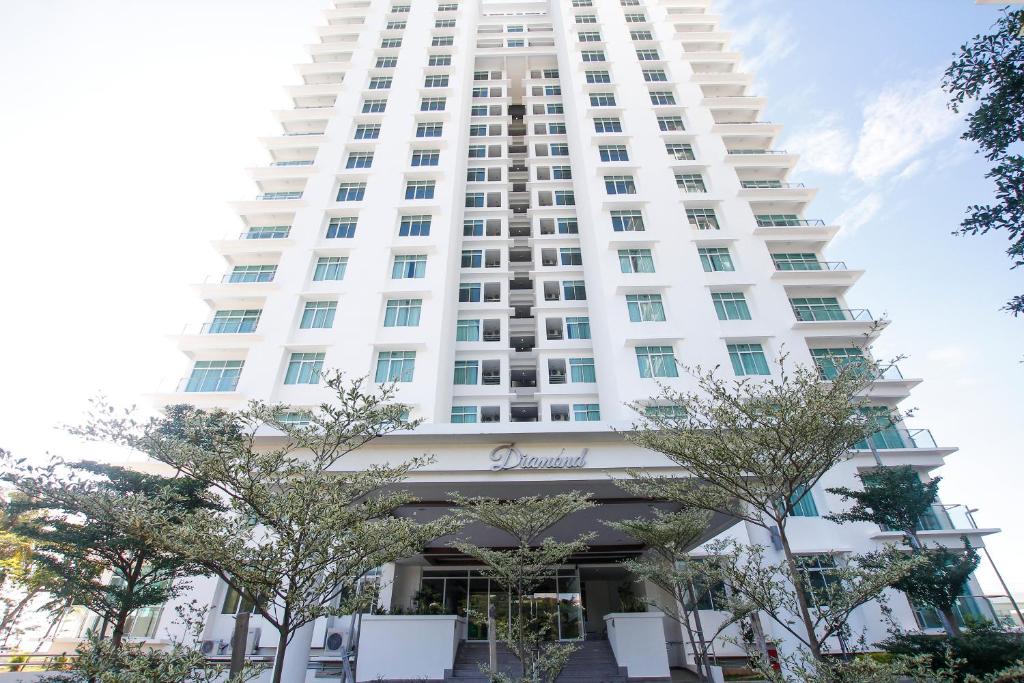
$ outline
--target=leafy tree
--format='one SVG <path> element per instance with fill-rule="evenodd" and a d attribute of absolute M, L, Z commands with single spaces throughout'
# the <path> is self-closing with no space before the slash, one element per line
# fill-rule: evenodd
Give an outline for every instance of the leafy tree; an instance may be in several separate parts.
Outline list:
<path fill-rule="evenodd" d="M 665 386 L 653 402 L 672 408 L 647 412 L 643 403 L 632 405 L 641 417 L 625 438 L 639 446 L 661 453 L 689 473 L 684 477 L 662 477 L 631 470 L 632 490 L 654 499 L 676 502 L 686 509 L 725 514 L 767 530 L 777 541 L 785 558 L 778 566 L 765 562 L 764 547 L 719 547 L 727 561 L 705 564 L 709 579 L 724 579 L 749 605 L 736 604 L 735 619 L 757 608 L 801 641 L 819 661 L 826 640 L 845 628 L 845 616 L 857 606 L 879 595 L 887 584 L 863 569 L 855 558 L 832 573 L 842 586 L 826 609 L 812 609 L 813 585 L 799 558 L 793 553 L 786 527 L 795 507 L 826 472 L 849 457 L 849 451 L 881 427 L 863 397 L 876 373 L 868 362 L 838 366 L 834 377 L 824 382 L 816 369 L 799 366 L 789 372 L 783 357 L 774 376 L 724 381 L 715 370 L 691 369 L 697 389 L 686 393 Z M 909 562 L 892 553 L 886 575 L 891 580 L 908 569 Z"/>
<path fill-rule="evenodd" d="M 17 626 L 26 609 L 38 598 L 44 595 L 49 578 L 46 571 L 35 559 L 33 542 L 12 530 L 18 518 L 6 508 L 10 499 L 23 498 L 22 494 L 15 492 L 7 494 L 0 492 L 0 608 L 2 612 L 0 619 L 0 647 L 6 646 L 11 636 L 17 632 Z"/>
<path fill-rule="evenodd" d="M 128 618 L 137 609 L 163 604 L 188 584 L 184 579 L 201 571 L 198 564 L 154 544 L 147 513 L 153 498 L 165 501 L 162 511 L 165 524 L 173 524 L 192 511 L 215 507 L 203 494 L 203 485 L 189 478 L 160 476 L 91 461 L 69 462 L 54 458 L 46 466 L 33 466 L 4 452 L 0 456 L 0 477 L 22 495 L 9 500 L 5 512 L 12 518 L 11 531 L 32 543 L 32 560 L 45 578 L 45 587 L 53 606 L 75 604 L 85 606 L 112 627 L 111 647 L 120 648 Z"/>
<path fill-rule="evenodd" d="M 897 634 L 878 644 L 886 651 L 898 657 L 911 657 L 929 661 L 928 669 L 946 673 L 951 681 L 1017 681 L 1024 680 L 1024 635 L 987 621 L 969 623 L 963 631 L 952 637 L 939 637 L 916 633 Z M 1018 668 L 1015 677 L 1010 677 L 1012 670 L 1003 670 L 1016 664 Z"/>
<path fill-rule="evenodd" d="M 574 491 L 546 497 L 525 497 L 513 500 L 501 500 L 483 497 L 466 498 L 457 494 L 451 494 L 465 519 L 497 529 L 509 535 L 514 542 L 511 548 L 496 548 L 482 547 L 465 540 L 455 540 L 452 546 L 484 564 L 481 574 L 497 582 L 505 590 L 511 606 L 508 621 L 501 626 L 509 648 L 521 661 L 521 681 L 552 683 L 576 646 L 550 642 L 549 625 L 527 614 L 528 601 L 534 589 L 572 556 L 587 549 L 595 533 L 582 534 L 569 541 L 558 541 L 550 536 L 541 537 L 553 526 L 567 516 L 595 506 L 588 496 Z M 497 680 L 504 676 L 498 672 L 489 672 Z"/>
<path fill-rule="evenodd" d="M 961 138 L 975 142 L 993 165 L 985 175 L 996 183 L 995 202 L 987 205 L 970 205 L 958 233 L 966 235 L 984 234 L 992 231 L 1006 231 L 1010 244 L 1006 251 L 1015 269 L 1024 264 L 1024 157 L 1019 152 L 1019 145 L 1024 138 L 1024 11 L 1004 9 L 992 32 L 985 35 L 977 35 L 968 43 L 964 44 L 944 74 L 942 86 L 949 93 L 951 110 L 958 112 L 965 107 L 976 105 L 967 116 L 968 128 Z M 1015 315 L 1024 312 L 1024 295 L 1016 295 L 1003 307 Z"/>
<path fill-rule="evenodd" d="M 895 581 L 892 587 L 905 592 L 915 603 L 929 605 L 937 610 L 948 635 L 954 636 L 959 631 L 953 609 L 966 581 L 980 563 L 980 557 L 964 536 L 964 549 L 954 552 L 942 547 L 926 547 L 917 535 L 921 519 L 929 514 L 936 500 L 940 477 L 924 483 L 910 466 L 884 467 L 872 472 L 858 475 L 863 485 L 862 490 L 854 490 L 844 487 L 830 488 L 829 492 L 855 503 L 845 512 L 828 516 L 838 522 L 869 522 L 885 528 L 900 531 L 913 553 L 923 556 L 917 570 Z"/>
<path fill-rule="evenodd" d="M 450 516 L 422 524 L 395 513 L 417 499 L 397 487 L 410 473 L 430 461 L 420 458 L 396 465 L 381 463 L 349 471 L 338 468 L 342 458 L 377 438 L 414 427 L 418 422 L 403 419 L 408 407 L 394 401 L 397 390 L 393 384 L 367 389 L 365 378 L 348 381 L 338 372 L 325 377 L 333 399 L 309 410 L 254 401 L 241 411 L 203 411 L 190 406 L 173 406 L 164 416 L 140 424 L 104 406 L 79 433 L 129 446 L 203 483 L 224 502 L 224 509 L 195 511 L 184 524 L 161 524 L 161 502 L 154 503 L 148 518 L 151 534 L 170 551 L 196 563 L 234 588 L 278 632 L 273 682 L 280 682 L 285 652 L 296 631 L 320 617 L 349 614 L 365 607 L 366 595 L 357 591 L 362 577 L 375 568 L 419 551 L 429 540 L 452 532 L 459 526 Z"/>

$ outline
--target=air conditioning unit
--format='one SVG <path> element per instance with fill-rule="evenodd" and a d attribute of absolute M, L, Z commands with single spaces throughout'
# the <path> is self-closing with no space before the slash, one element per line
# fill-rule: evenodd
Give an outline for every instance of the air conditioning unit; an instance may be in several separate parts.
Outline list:
<path fill-rule="evenodd" d="M 256 653 L 259 647 L 261 631 L 258 627 L 253 629 L 249 629 L 247 633 L 245 651 L 248 654 L 252 654 Z"/>
<path fill-rule="evenodd" d="M 229 641 L 221 640 L 203 640 L 200 647 L 202 654 L 208 656 L 223 655 L 230 645 Z"/>
<path fill-rule="evenodd" d="M 324 652 L 331 654 L 342 654 L 348 650 L 348 639 L 349 637 L 347 629 L 328 629 L 326 633 L 324 644 Z"/>

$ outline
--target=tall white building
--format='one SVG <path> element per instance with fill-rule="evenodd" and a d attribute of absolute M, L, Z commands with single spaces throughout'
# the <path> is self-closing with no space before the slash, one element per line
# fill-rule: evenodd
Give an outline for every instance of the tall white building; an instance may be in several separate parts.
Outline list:
<path fill-rule="evenodd" d="M 644 550 L 597 520 L 640 515 L 649 507 L 619 492 L 610 481 L 632 466 L 670 473 L 664 457 L 629 446 L 612 431 L 634 419 L 626 403 L 655 395 L 658 381 L 684 389 L 693 381 L 677 372 L 676 363 L 714 367 L 739 376 L 769 374 L 776 355 L 831 371 L 829 356 L 857 356 L 884 325 L 849 291 L 863 272 L 823 254 L 838 228 L 809 209 L 816 191 L 790 179 L 798 157 L 773 147 L 782 126 L 759 120 L 766 99 L 754 93 L 707 0 L 336 0 L 290 94 L 295 107 L 277 113 L 284 132 L 265 141 L 272 163 L 251 171 L 260 194 L 235 204 L 242 225 L 239 237 L 214 243 L 227 262 L 225 274 L 197 287 L 210 309 L 209 320 L 179 341 L 194 365 L 175 393 L 159 400 L 235 408 L 254 398 L 311 406 L 328 397 L 318 374 L 328 368 L 400 382 L 401 398 L 424 423 L 413 432 L 376 441 L 345 465 L 434 453 L 438 460 L 410 482 L 426 505 L 444 502 L 449 491 L 510 497 L 577 489 L 593 492 L 603 508 L 573 523 L 600 533 L 593 549 L 538 590 L 537 608 L 553 611 L 562 639 L 608 640 L 618 665 L 631 677 L 661 677 L 694 659 L 678 625 L 667 619 L 619 614 L 620 591 L 630 581 L 616 563 Z M 475 618 L 445 622 L 440 636 L 412 617 L 408 621 L 363 619 L 358 680 L 441 678 L 486 630 Z M 421 587 L 435 590 L 452 611 L 484 606 L 493 587 L 453 550 L 436 547 L 381 570 L 384 609 L 406 608 Z M 827 559 L 873 548 L 897 536 L 866 524 L 837 525 L 820 517 L 840 504 L 824 487 L 856 484 L 855 473 L 877 463 L 866 447 L 814 488 L 792 524 L 796 552 Z M 885 464 L 910 464 L 927 477 L 955 449 L 935 444 L 928 431 L 902 425 L 879 432 L 872 441 Z M 312 676 L 336 656 L 348 622 L 323 619 L 293 644 Z M 197 584 L 193 595 L 213 606 L 204 638 L 223 655 L 239 600 L 211 579 Z M 924 525 L 930 541 L 956 543 L 964 532 L 977 544 L 984 533 L 942 507 Z M 896 406 L 918 382 L 891 368 L 871 393 L 880 408 Z M 937 628 L 936 617 L 893 595 L 894 616 L 905 628 Z M 879 609 L 869 604 L 856 612 L 852 628 L 885 637 Z M 135 635 L 161 640 L 172 617 L 166 609 L 141 621 Z M 700 597 L 705 631 L 722 619 L 711 593 Z M 767 535 L 741 524 L 723 532 L 770 545 Z M 274 640 L 253 635 L 252 653 L 270 656 Z M 714 651 L 723 661 L 742 653 L 722 640 Z M 769 637 L 785 646 L 786 636 L 764 621 Z"/>

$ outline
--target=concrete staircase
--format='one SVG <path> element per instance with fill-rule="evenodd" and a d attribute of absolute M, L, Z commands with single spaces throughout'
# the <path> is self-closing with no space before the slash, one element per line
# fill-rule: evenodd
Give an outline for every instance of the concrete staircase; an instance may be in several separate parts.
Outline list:
<path fill-rule="evenodd" d="M 586 641 L 579 643 L 580 649 L 573 653 L 565 667 L 557 679 L 558 683 L 627 683 L 627 678 L 624 669 L 618 667 L 610 647 L 607 641 Z M 488 683 L 480 668 L 480 664 L 488 663 L 488 647 L 486 643 L 463 642 L 460 646 L 452 672 L 444 680 L 451 683 Z M 499 643 L 497 648 L 498 658 L 498 669 L 517 678 L 521 671 L 520 661 L 504 645 Z"/>

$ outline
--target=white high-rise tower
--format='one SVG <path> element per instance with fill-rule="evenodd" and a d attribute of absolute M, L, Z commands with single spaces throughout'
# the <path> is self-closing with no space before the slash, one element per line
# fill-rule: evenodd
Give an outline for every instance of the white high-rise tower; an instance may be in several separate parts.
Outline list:
<path fill-rule="evenodd" d="M 239 237 L 215 243 L 227 262 L 225 276 L 198 287 L 211 312 L 208 321 L 179 343 L 194 365 L 176 392 L 161 401 L 236 408 L 253 398 L 313 406 L 327 397 L 319 372 L 332 368 L 398 383 L 421 428 L 369 445 L 358 462 L 435 453 L 438 461 L 410 482 L 425 503 L 443 503 L 448 491 L 509 497 L 574 489 L 589 490 L 615 515 L 632 516 L 646 509 L 610 484 L 630 466 L 670 472 L 664 457 L 629 446 L 612 430 L 633 420 L 626 403 L 655 395 L 658 382 L 686 388 L 675 363 L 722 368 L 739 376 L 768 374 L 783 349 L 795 363 L 817 363 L 827 375 L 836 356 L 858 357 L 884 324 L 847 293 L 863 272 L 822 255 L 838 228 L 809 211 L 816 191 L 789 179 L 798 158 L 772 146 L 781 126 L 759 121 L 765 98 L 755 95 L 706 0 L 336 0 L 291 93 L 295 108 L 278 113 L 284 133 L 265 140 L 272 163 L 252 171 L 260 194 L 235 205 L 243 225 Z M 668 675 L 665 667 L 694 661 L 677 623 L 637 615 L 615 618 L 625 574 L 615 563 L 644 550 L 598 524 L 604 512 L 582 521 L 601 533 L 589 556 L 557 572 L 536 599 L 553 613 L 561 639 L 609 639 L 617 661 L 632 677 Z M 467 649 L 483 634 L 477 611 L 437 641 L 422 621 L 364 620 L 359 653 L 359 680 L 443 678 L 461 641 Z M 822 568 L 845 553 L 869 550 L 897 535 L 865 524 L 839 526 L 820 517 L 839 505 L 824 487 L 856 484 L 855 473 L 876 466 L 866 447 L 812 490 L 791 527 L 797 550 Z M 484 605 L 494 588 L 455 552 L 440 547 L 381 569 L 384 608 L 406 609 L 416 591 L 430 587 L 454 613 Z M 885 464 L 911 464 L 926 478 L 954 449 L 935 445 L 928 431 L 901 424 L 877 433 L 873 444 Z M 212 579 L 198 584 L 193 594 L 213 606 L 204 639 L 228 641 L 239 599 Z M 322 620 L 295 642 L 311 652 L 313 667 L 329 667 L 341 621 Z M 942 505 L 924 525 L 931 541 L 955 543 L 964 532 L 977 544 L 982 534 Z M 871 394 L 880 408 L 897 405 L 917 382 L 891 368 Z M 894 618 L 906 628 L 937 628 L 936 616 L 894 597 Z M 878 607 L 869 604 L 855 613 L 853 628 L 884 637 Z M 135 635 L 160 638 L 173 616 L 168 609 L 145 622 Z M 721 621 L 710 591 L 699 598 L 705 631 Z M 771 540 L 739 525 L 725 533 L 767 544 Z M 621 634 L 632 627 L 642 634 L 654 622 L 656 636 L 632 641 Z M 714 650 L 721 659 L 741 654 L 724 640 Z M 251 643 L 254 653 L 273 654 L 273 640 Z M 982 602 L 964 599 L 963 610 L 982 610 Z M 766 622 L 769 639 L 787 641 Z"/>

